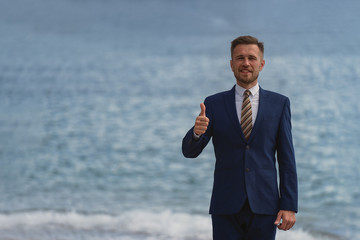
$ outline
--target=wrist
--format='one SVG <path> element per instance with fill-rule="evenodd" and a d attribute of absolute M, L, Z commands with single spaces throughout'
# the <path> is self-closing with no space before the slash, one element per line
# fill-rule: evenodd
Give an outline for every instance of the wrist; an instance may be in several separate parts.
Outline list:
<path fill-rule="evenodd" d="M 196 134 L 194 130 L 193 132 L 193 137 L 196 141 L 197 140 L 202 136 L 197 134 Z"/>

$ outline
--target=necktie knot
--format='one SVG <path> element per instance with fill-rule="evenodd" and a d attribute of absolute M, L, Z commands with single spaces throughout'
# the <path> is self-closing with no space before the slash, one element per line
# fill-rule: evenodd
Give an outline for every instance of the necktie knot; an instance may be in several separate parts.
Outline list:
<path fill-rule="evenodd" d="M 251 94 L 252 93 L 248 90 L 245 90 L 244 95 L 245 97 L 249 97 Z"/>

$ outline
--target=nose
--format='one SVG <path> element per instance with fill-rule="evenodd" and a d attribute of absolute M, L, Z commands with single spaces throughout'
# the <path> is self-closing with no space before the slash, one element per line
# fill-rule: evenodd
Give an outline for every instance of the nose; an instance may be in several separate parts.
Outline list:
<path fill-rule="evenodd" d="M 246 57 L 245 59 L 244 57 L 243 66 L 248 67 L 249 65 L 249 61 Z"/>

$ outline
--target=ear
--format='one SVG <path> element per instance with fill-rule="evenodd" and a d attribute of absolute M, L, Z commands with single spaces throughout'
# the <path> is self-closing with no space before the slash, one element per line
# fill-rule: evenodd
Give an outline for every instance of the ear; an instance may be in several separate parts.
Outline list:
<path fill-rule="evenodd" d="M 260 70 L 261 72 L 265 64 L 265 60 L 263 58 L 261 61 L 260 68 Z"/>

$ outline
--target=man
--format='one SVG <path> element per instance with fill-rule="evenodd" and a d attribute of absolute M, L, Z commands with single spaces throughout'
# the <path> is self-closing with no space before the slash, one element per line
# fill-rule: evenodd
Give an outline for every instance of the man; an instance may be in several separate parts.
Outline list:
<path fill-rule="evenodd" d="M 213 234 L 213 240 L 268 240 L 275 239 L 276 229 L 287 230 L 291 229 L 296 221 L 295 214 L 297 210 L 297 176 L 291 130 L 291 122 L 290 103 L 288 98 L 282 95 L 259 88 L 258 77 L 264 66 L 264 44 L 251 36 L 241 36 L 231 42 L 231 56 L 230 65 L 236 79 L 236 85 L 230 90 L 207 97 L 204 102 L 200 104 L 201 113 L 196 119 L 194 127 L 189 130 L 182 142 L 182 150 L 185 157 L 194 158 L 198 156 L 212 137 L 216 160 L 213 190 L 211 199 L 210 212 L 212 216 Z M 276 159 L 278 163 L 280 184 L 278 186 L 277 180 Z"/>

